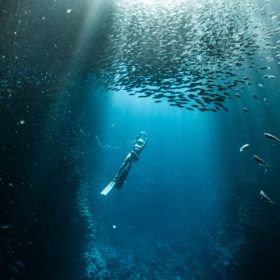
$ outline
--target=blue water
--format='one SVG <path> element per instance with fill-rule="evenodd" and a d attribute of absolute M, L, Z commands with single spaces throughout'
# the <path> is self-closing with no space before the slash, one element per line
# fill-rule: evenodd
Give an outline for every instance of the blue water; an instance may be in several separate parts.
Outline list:
<path fill-rule="evenodd" d="M 144 1 L 126 2 L 122 0 L 104 3 L 100 1 L 45 1 L 39 4 L 32 1 L 10 3 L 0 0 L 3 23 L 0 27 L 1 41 L 0 94 L 0 159 L 1 212 L 0 219 L 0 279 L 57 280 L 135 280 L 211 280 L 280 279 L 280 242 L 279 141 L 268 139 L 264 132 L 280 137 L 279 86 L 279 28 L 280 7 L 277 1 L 226 2 L 221 0 L 184 3 L 180 1 Z M 132 150 L 134 138 L 144 129 L 148 134 L 148 142 L 138 161 L 134 163 L 122 190 L 113 189 L 107 196 L 99 195 L 103 188 L 113 179 L 126 156 Z M 191 105 L 198 104 L 188 94 L 203 96 L 204 90 L 212 95 L 219 93 L 222 105 L 203 103 L 199 108 L 218 109 L 204 112 Z M 187 110 L 155 95 L 161 93 L 190 99 Z M 234 80 L 238 81 L 228 91 L 229 95 L 217 91 L 220 85 L 227 85 Z M 193 92 L 188 79 L 199 84 L 200 88 Z M 254 154 L 265 160 L 265 168 L 255 160 Z M 233 40 L 213 42 L 222 35 Z M 239 148 L 248 143 L 250 148 L 241 153 Z M 226 71 L 234 72 L 235 76 L 231 79 Z M 153 95 L 146 98 L 142 95 L 151 91 Z M 215 1 L 219 9 L 210 9 Z M 216 25 L 217 18 L 224 23 Z M 190 33 L 184 37 L 185 31 L 191 29 Z M 192 14 L 185 19 L 186 11 Z M 189 24 L 190 17 L 196 24 Z"/>
<path fill-rule="evenodd" d="M 253 249 L 249 246 L 255 246 L 257 251 L 265 249 L 258 243 L 259 233 L 255 232 L 257 240 L 252 240 L 247 231 L 258 231 L 259 225 L 251 223 L 249 218 L 253 207 L 258 213 L 259 219 L 263 221 L 261 231 L 266 232 L 271 225 L 267 218 L 268 212 L 272 211 L 275 220 L 280 219 L 275 206 L 268 205 L 259 195 L 260 189 L 266 189 L 275 199 L 280 196 L 277 190 L 277 173 L 279 145 L 264 138 L 263 131 L 276 131 L 278 126 L 275 113 L 271 124 L 269 115 L 275 110 L 273 100 L 269 106 L 264 105 L 249 114 L 242 111 L 239 104 L 230 104 L 231 112 L 213 115 L 171 110 L 148 101 L 140 101 L 131 97 L 124 96 L 120 93 L 109 93 L 107 97 L 111 103 L 101 124 L 102 133 L 98 136 L 103 145 L 97 147 L 100 152 L 98 174 L 93 175 L 88 186 L 89 198 L 88 204 L 97 223 L 94 246 L 98 248 L 107 265 L 107 269 L 111 279 L 219 279 L 235 277 L 234 272 L 242 278 L 242 273 L 237 269 L 242 267 L 243 258 Z M 148 144 L 139 161 L 134 165 L 124 186 L 120 191 L 114 190 L 106 197 L 100 196 L 99 192 L 114 176 L 121 163 L 131 148 L 134 137 L 143 129 L 149 134 Z M 253 157 L 254 153 L 263 155 L 268 161 L 269 170 L 265 175 L 263 168 L 256 163 Z M 242 99 L 239 103 L 246 102 L 248 107 L 257 108 L 260 101 Z M 245 143 L 250 143 L 250 148 L 241 154 L 238 149 Z"/>

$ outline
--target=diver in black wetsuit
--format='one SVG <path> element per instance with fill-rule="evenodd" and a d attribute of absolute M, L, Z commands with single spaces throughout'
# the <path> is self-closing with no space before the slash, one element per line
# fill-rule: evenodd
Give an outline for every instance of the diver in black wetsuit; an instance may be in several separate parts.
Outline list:
<path fill-rule="evenodd" d="M 102 195 L 106 195 L 110 192 L 113 187 L 120 189 L 123 185 L 128 175 L 133 163 L 139 159 L 141 153 L 145 147 L 147 143 L 147 133 L 143 131 L 136 137 L 136 138 L 134 142 L 133 150 L 129 153 L 121 166 L 115 177 L 105 188 L 101 193 Z"/>
<path fill-rule="evenodd" d="M 120 189 L 124 183 L 132 166 L 133 162 L 137 161 L 140 158 L 140 154 L 145 147 L 147 142 L 147 133 L 143 131 L 136 138 L 136 139 L 134 143 L 133 149 L 127 156 L 125 160 L 117 173 L 117 174 L 113 180 L 115 183 L 114 187 L 118 189 Z"/>

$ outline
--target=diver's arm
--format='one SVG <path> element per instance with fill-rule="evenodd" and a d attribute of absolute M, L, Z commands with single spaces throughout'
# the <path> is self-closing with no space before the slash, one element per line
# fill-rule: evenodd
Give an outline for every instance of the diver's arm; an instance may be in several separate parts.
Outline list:
<path fill-rule="evenodd" d="M 137 141 L 139 137 L 140 138 L 143 134 L 143 132 L 142 130 L 139 134 L 139 136 L 138 134 L 134 141 Z"/>
<path fill-rule="evenodd" d="M 141 131 L 139 135 L 136 137 L 134 141 L 136 141 L 140 138 L 145 139 L 144 141 L 146 141 L 147 137 L 147 133 L 145 131 Z"/>
<path fill-rule="evenodd" d="M 143 146 L 142 150 L 146 147 L 147 143 L 147 134 L 146 137 L 145 137 Z"/>

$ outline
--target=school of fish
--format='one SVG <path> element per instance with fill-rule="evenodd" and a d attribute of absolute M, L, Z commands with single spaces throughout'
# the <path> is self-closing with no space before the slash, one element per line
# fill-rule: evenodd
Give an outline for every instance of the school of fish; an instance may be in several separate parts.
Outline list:
<path fill-rule="evenodd" d="M 243 90 L 253 84 L 252 78 L 248 73 L 248 68 L 254 74 L 258 71 L 262 80 L 273 80 L 277 78 L 272 72 L 271 64 L 280 62 L 280 23 L 276 14 L 269 9 L 269 1 L 213 0 L 188 1 L 178 0 L 173 1 L 145 0 L 114 0 L 113 5 L 113 17 L 107 43 L 100 61 L 99 82 L 113 91 L 123 91 L 130 95 L 134 95 L 140 98 L 152 98 L 157 103 L 168 102 L 170 106 L 191 110 L 218 112 L 222 110 L 228 111 L 226 100 L 240 98 Z M 252 98 L 260 99 L 255 93 Z M 264 87 L 261 81 L 258 86 Z M 245 113 L 250 109 L 244 108 Z M 260 57 L 264 58 L 260 64 Z"/>

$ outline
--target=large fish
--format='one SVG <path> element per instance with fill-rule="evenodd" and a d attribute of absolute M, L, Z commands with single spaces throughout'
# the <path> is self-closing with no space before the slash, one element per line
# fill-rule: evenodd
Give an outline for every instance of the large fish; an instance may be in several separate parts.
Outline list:
<path fill-rule="evenodd" d="M 264 137 L 265 136 L 268 138 L 272 140 L 279 141 L 280 143 L 280 139 L 277 137 L 269 133 L 264 133 Z"/>

